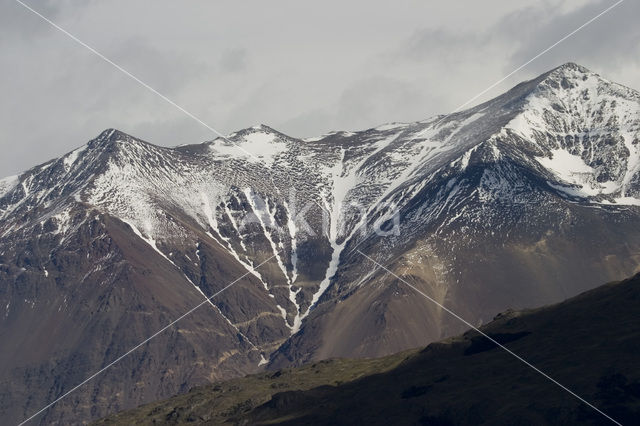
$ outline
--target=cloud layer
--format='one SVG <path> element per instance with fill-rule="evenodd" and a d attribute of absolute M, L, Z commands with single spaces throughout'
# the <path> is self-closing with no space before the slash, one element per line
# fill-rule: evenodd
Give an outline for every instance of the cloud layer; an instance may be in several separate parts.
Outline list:
<path fill-rule="evenodd" d="M 352 1 L 298 2 L 278 0 L 266 2 L 155 1 L 153 7 L 137 0 L 105 2 L 70 0 L 34 2 L 30 5 L 224 134 L 262 122 L 294 136 L 307 137 L 338 129 L 350 130 L 365 128 L 392 121 L 411 121 L 450 111 L 612 4 L 612 0 L 592 1 L 588 0 L 420 2 L 413 0 L 390 2 Z M 2 69 L 0 115 L 0 176 L 9 175 L 66 152 L 94 137 L 104 128 L 115 127 L 157 144 L 168 145 L 200 142 L 217 136 L 68 38 L 12 0 L 0 4 L 0 65 Z M 640 28 L 635 22 L 640 14 L 640 3 L 628 0 L 478 100 L 490 98 L 519 82 L 568 61 L 577 62 L 611 79 L 640 89 Z"/>

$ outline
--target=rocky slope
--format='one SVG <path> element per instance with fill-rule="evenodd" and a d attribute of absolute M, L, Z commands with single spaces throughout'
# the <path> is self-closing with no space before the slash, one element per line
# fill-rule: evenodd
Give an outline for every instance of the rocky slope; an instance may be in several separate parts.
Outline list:
<path fill-rule="evenodd" d="M 41 421 L 86 419 L 176 393 L 198 383 L 250 373 L 270 362 L 273 368 L 331 357 L 381 356 L 462 332 L 463 327 L 435 306 L 417 297 L 362 255 L 368 255 L 472 322 L 481 324 L 508 307 L 520 308 L 558 301 L 601 283 L 634 273 L 640 260 L 640 94 L 573 64 L 566 64 L 470 110 L 413 123 L 391 124 L 355 133 L 338 132 L 302 141 L 261 125 L 205 143 L 171 148 L 158 147 L 112 129 L 73 152 L 0 182 L 0 334 L 9 343 L 0 349 L 0 380 L 9 384 L 0 399 L 0 412 L 9 420 L 20 421 L 192 307 L 237 280 L 233 286 L 45 414 Z"/>
<path fill-rule="evenodd" d="M 466 318 L 481 323 L 506 307 L 534 306 L 560 300 L 602 282 L 632 273 L 638 269 L 638 174 L 640 146 L 640 96 L 634 91 L 611 83 L 577 65 L 568 64 L 530 81 L 520 84 L 502 96 L 470 110 L 430 121 L 422 131 L 413 126 L 402 127 L 400 141 L 408 140 L 405 147 L 390 146 L 408 155 L 397 163 L 389 163 L 391 172 L 401 174 L 397 184 L 384 198 L 387 204 L 396 207 L 401 225 L 401 233 L 381 238 L 370 232 L 347 240 L 337 277 L 323 301 L 304 325 L 314 331 L 295 335 L 275 356 L 275 365 L 334 356 L 384 355 L 384 347 L 406 348 L 420 341 L 434 340 L 461 331 L 460 324 L 435 307 L 416 300 L 384 270 L 363 259 L 360 250 Z M 367 164 L 387 162 L 396 154 L 384 151 L 367 160 Z M 383 214 L 374 210 L 371 221 Z M 368 179 L 358 185 L 368 186 Z"/>
<path fill-rule="evenodd" d="M 463 335 L 430 345 L 425 348 L 378 359 L 324 361 L 302 367 L 255 375 L 198 388 L 186 394 L 115 415 L 97 422 L 102 425 L 165 424 L 415 424 L 439 425 L 488 424 L 615 424 L 474 331 L 469 331 Z M 640 413 L 640 375 L 636 366 L 638 348 L 640 344 L 640 325 L 636 319 L 640 303 L 640 274 L 634 278 L 600 287 L 556 305 L 527 311 L 507 311 L 483 327 L 483 331 L 573 391 L 621 424 L 634 424 Z"/>

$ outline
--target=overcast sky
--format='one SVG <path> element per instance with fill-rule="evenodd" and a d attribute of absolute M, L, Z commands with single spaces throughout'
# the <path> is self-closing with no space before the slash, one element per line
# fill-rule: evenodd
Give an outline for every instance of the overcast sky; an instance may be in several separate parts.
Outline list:
<path fill-rule="evenodd" d="M 339 129 L 352 130 L 367 128 L 387 122 L 420 120 L 436 114 L 449 112 L 609 6 L 616 0 L 478 1 L 332 1 L 155 1 L 24 0 L 29 5 L 224 134 L 262 122 L 292 136 L 308 137 Z M 114 127 L 155 144 L 170 146 L 212 140 L 216 135 L 87 50 L 13 0 L 2 0 L 0 7 L 0 94 L 0 176 L 10 175 L 57 156 L 85 143 L 106 128 Z M 567 61 L 577 62 L 615 81 L 640 90 L 640 1 L 627 0 L 479 99 L 477 103 Z"/>

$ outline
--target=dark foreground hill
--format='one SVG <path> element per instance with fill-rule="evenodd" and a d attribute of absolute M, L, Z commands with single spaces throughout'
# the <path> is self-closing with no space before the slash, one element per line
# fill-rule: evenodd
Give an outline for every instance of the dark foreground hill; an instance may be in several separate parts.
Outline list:
<path fill-rule="evenodd" d="M 194 389 L 190 393 L 101 420 L 97 424 L 275 424 L 417 424 L 434 425 L 469 424 L 615 424 L 604 416 L 474 331 L 470 331 L 461 336 L 431 344 L 425 348 L 378 359 L 325 361 L 295 369 L 287 369 L 255 375 Z M 534 310 L 502 313 L 480 329 L 622 424 L 636 424 L 640 416 L 640 273 L 631 279 L 605 285 L 555 305 Z"/>

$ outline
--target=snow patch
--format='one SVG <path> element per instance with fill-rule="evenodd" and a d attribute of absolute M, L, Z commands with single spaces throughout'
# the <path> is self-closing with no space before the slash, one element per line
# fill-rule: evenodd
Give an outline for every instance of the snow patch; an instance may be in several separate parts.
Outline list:
<path fill-rule="evenodd" d="M 257 131 L 242 136 L 241 140 L 235 141 L 219 138 L 213 141 L 209 148 L 214 153 L 221 156 L 237 158 L 242 157 L 251 162 L 264 162 L 268 167 L 272 165 L 277 155 L 287 149 L 286 143 L 280 140 L 272 133 L 261 131 Z"/>
<path fill-rule="evenodd" d="M 384 131 L 396 129 L 401 127 L 405 127 L 407 124 L 405 123 L 393 122 L 376 127 L 375 130 L 382 131 Z"/>
<path fill-rule="evenodd" d="M 17 176 L 11 176 L 0 179 L 0 198 L 4 197 L 7 194 L 14 188 L 16 187 L 19 181 L 19 177 Z"/>
<path fill-rule="evenodd" d="M 145 237 L 139 230 L 132 221 L 125 219 L 121 218 L 121 220 L 129 225 L 132 229 L 135 234 L 144 241 L 159 254 L 164 258 L 175 266 L 174 262 L 170 259 L 162 252 L 160 250 L 157 246 L 155 239 L 151 237 Z"/>
<path fill-rule="evenodd" d="M 253 192 L 250 188 L 246 188 L 244 193 L 254 214 L 262 228 L 265 237 L 271 246 L 274 257 L 287 282 L 289 293 L 289 299 L 295 307 L 296 311 L 292 325 L 289 325 L 286 319 L 286 311 L 284 315 L 285 323 L 291 330 L 292 334 L 297 333 L 301 327 L 302 319 L 299 306 L 296 299 L 297 292 L 293 290 L 293 283 L 283 262 L 280 254 L 283 249 L 282 242 L 278 247 L 275 243 L 270 229 L 278 229 L 275 217 L 275 212 L 270 210 L 269 206 L 268 199 L 263 200 Z"/>
<path fill-rule="evenodd" d="M 57 227 L 53 232 L 54 235 L 61 234 L 63 235 L 66 234 L 70 227 L 71 218 L 69 209 L 52 216 Z"/>
<path fill-rule="evenodd" d="M 78 158 L 80 154 L 86 150 L 88 145 L 84 145 L 68 154 L 64 157 L 63 162 L 64 166 L 67 171 L 71 168 Z"/>
<path fill-rule="evenodd" d="M 639 199 L 632 197 L 618 197 L 620 198 L 615 198 L 614 200 L 616 204 L 625 205 L 640 206 L 640 199 Z"/>
<path fill-rule="evenodd" d="M 599 183 L 595 179 L 595 170 L 587 164 L 580 156 L 574 155 L 563 149 L 556 149 L 551 151 L 552 157 L 535 157 L 538 162 L 562 182 L 567 184 L 568 187 L 550 184 L 556 189 L 558 189 L 573 196 L 586 197 L 613 193 L 618 189 L 618 185 L 614 182 Z"/>
<path fill-rule="evenodd" d="M 209 199 L 206 193 L 202 192 L 200 193 L 203 209 L 209 225 L 213 231 L 217 233 L 220 239 L 227 245 L 223 245 L 214 235 L 207 231 L 207 235 L 213 240 L 227 250 L 236 260 L 242 266 L 250 273 L 259 279 L 266 291 L 271 295 L 268 287 L 261 275 L 253 266 L 242 260 L 234 249 L 229 238 L 223 236 L 220 232 L 215 214 L 212 210 Z"/>

